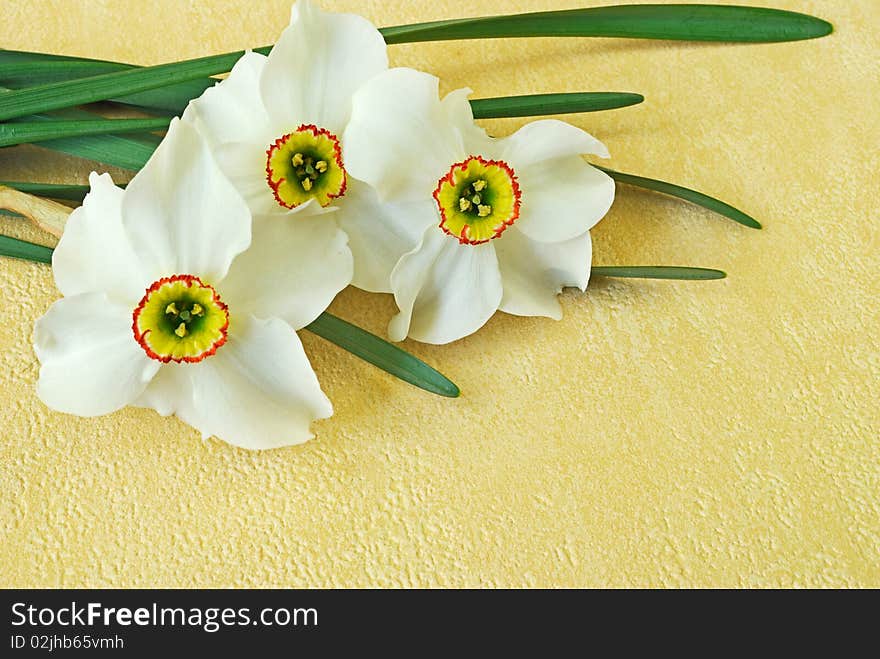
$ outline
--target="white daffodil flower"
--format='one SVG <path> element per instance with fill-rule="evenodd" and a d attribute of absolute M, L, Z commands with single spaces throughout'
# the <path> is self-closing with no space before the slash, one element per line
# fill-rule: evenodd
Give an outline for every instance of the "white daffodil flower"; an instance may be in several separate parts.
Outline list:
<path fill-rule="evenodd" d="M 370 291 L 389 292 L 391 255 L 400 241 L 388 216 L 393 210 L 382 205 L 371 187 L 351 177 L 346 170 L 343 145 L 340 140 L 349 119 L 352 94 L 367 80 L 388 68 L 386 44 L 379 30 L 362 16 L 322 12 L 307 0 L 299 0 L 292 9 L 291 21 L 267 56 L 248 51 L 236 64 L 227 78 L 190 103 L 182 119 L 194 124 L 208 140 L 223 171 L 246 200 L 257 222 L 267 218 L 286 223 L 291 231 L 301 231 L 294 211 L 309 200 L 339 209 L 326 222 L 321 231 L 313 231 L 306 237 L 318 246 L 336 241 L 340 228 L 347 233 L 354 258 L 353 285 Z"/>
<path fill-rule="evenodd" d="M 591 242 L 589 231 L 607 212 L 614 198 L 614 180 L 582 160 L 581 153 L 609 157 L 604 145 L 584 131 L 558 120 L 533 121 L 505 139 L 493 139 L 474 124 L 466 88 L 439 99 L 437 77 L 409 69 L 392 69 L 371 79 L 355 94 L 352 115 L 344 137 L 349 172 L 372 185 L 382 200 L 408 209 L 407 215 L 392 215 L 398 226 L 391 230 L 409 242 L 391 273 L 391 286 L 400 312 L 391 320 L 389 334 L 393 341 L 410 337 L 437 345 L 457 340 L 479 329 L 498 310 L 517 315 L 562 318 L 557 295 L 565 285 L 586 289 L 591 265 Z"/>
<path fill-rule="evenodd" d="M 200 431 L 244 448 L 261 449 L 300 443 L 311 438 L 309 422 L 332 415 L 332 406 L 320 387 L 295 331 L 313 321 L 347 283 L 352 271 L 335 268 L 347 251 L 344 233 L 321 245 L 307 239 L 309 232 L 321 233 L 328 215 L 313 203 L 297 215 L 303 231 L 294 234 L 279 227 L 266 227 L 252 238 L 251 217 L 246 204 L 220 171 L 205 142 L 192 127 L 176 119 L 154 155 L 123 192 L 107 174 L 90 176 L 91 190 L 81 207 L 72 212 L 52 260 L 57 288 L 63 295 L 36 324 L 34 342 L 41 365 L 37 394 L 51 409 L 83 416 L 103 415 L 129 405 L 153 408 L 163 415 L 174 414 Z"/>

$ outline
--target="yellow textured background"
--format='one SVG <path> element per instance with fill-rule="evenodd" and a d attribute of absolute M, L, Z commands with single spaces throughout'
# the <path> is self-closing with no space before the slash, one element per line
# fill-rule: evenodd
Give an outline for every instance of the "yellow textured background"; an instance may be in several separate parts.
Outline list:
<path fill-rule="evenodd" d="M 447 347 L 406 345 L 456 380 L 465 394 L 455 401 L 425 395 L 308 334 L 303 339 L 337 415 L 316 425 L 316 442 L 261 454 L 240 451 L 147 410 L 127 410 L 100 419 L 80 419 L 47 411 L 33 393 L 39 368 L 31 348 L 32 324 L 57 295 L 48 267 L 0 260 L 0 585 L 24 586 L 880 586 L 880 468 L 878 272 L 880 101 L 880 4 L 874 0 L 737 0 L 804 11 L 834 20 L 837 33 L 823 40 L 777 45 L 705 45 L 598 39 L 457 42 L 391 46 L 392 63 L 423 68 L 442 76 L 446 90 L 471 85 L 476 97 L 547 91 L 614 90 L 643 92 L 648 102 L 636 108 L 566 117 L 606 141 L 618 169 L 693 185 L 742 207 L 766 223 L 764 232 L 752 231 L 680 202 L 627 187 L 594 233 L 596 264 L 685 264 L 721 267 L 731 274 L 724 282 L 690 283 L 595 280 L 587 294 L 566 293 L 562 322 L 497 315 L 480 333 Z M 186 2 L 1 0 L 0 46 L 152 64 L 271 43 L 289 18 L 288 0 Z M 395 1 L 326 2 L 326 6 L 361 11 L 381 26 L 456 16 L 583 6 L 586 1 Z M 85 182 L 89 166 L 28 147 L 0 152 L 0 179 Z M 334 312 L 380 333 L 393 311 L 392 298 L 347 290 L 334 303 Z M 21 221 L 5 218 L 1 232 L 50 243 Z M 512 132 L 524 119 L 488 122 L 495 134 Z"/>

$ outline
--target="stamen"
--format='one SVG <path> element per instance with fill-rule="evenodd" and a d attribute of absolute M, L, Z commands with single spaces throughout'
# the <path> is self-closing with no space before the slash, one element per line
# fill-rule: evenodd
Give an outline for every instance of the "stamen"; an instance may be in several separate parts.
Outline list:
<path fill-rule="evenodd" d="M 328 165 L 326 161 L 320 160 L 315 164 L 315 168 L 318 172 L 323 173 L 327 171 L 328 167 Z"/>
<path fill-rule="evenodd" d="M 459 207 L 461 211 L 469 211 L 472 207 L 471 201 L 463 197 L 459 199 Z"/>
<path fill-rule="evenodd" d="M 203 308 L 200 304 L 196 303 L 194 303 L 191 312 L 194 316 L 196 316 L 200 317 L 204 315 L 204 310 Z"/>
<path fill-rule="evenodd" d="M 492 210 L 491 206 L 487 205 L 478 205 L 478 217 L 485 217 L 491 214 Z"/>
<path fill-rule="evenodd" d="M 312 186 L 312 180 L 309 178 L 304 178 L 301 182 L 301 184 L 304 190 L 307 191 L 311 190 Z"/>
<path fill-rule="evenodd" d="M 187 334 L 187 328 L 185 323 L 181 322 L 179 326 L 175 329 L 174 333 L 181 338 L 185 337 Z"/>
<path fill-rule="evenodd" d="M 178 310 L 176 306 L 176 303 L 172 302 L 166 307 L 165 312 L 166 314 L 173 315 L 178 315 Z"/>
<path fill-rule="evenodd" d="M 304 160 L 303 154 L 301 153 L 295 153 L 292 159 L 292 163 L 294 167 L 298 167 L 303 164 Z"/>
<path fill-rule="evenodd" d="M 486 181 L 481 179 L 479 179 L 472 184 L 473 189 L 477 192 L 479 192 L 483 190 L 487 185 Z"/>

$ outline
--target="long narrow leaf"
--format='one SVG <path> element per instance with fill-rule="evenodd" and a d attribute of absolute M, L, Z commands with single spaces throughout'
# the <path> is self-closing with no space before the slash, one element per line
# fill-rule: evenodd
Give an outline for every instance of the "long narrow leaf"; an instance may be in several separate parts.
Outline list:
<path fill-rule="evenodd" d="M 13 122 L 0 124 L 0 147 L 45 141 L 62 138 L 163 130 L 167 128 L 171 120 L 166 118 L 132 119 L 109 119 L 96 118 L 84 120 L 62 120 L 43 122 Z"/>
<path fill-rule="evenodd" d="M 240 52 L 219 56 L 211 56 L 202 58 L 102 74 L 96 76 L 53 83 L 46 85 L 5 92 L 0 96 L 0 121 L 63 108 L 86 104 L 153 89 L 228 71 L 244 51 Z"/>
<path fill-rule="evenodd" d="M 521 96 L 478 99 L 470 101 L 476 118 L 495 118 L 598 111 L 626 107 L 643 102 L 645 98 L 641 94 L 616 92 L 586 92 L 581 93 L 525 95 Z M 2 55 L 15 51 L 0 51 L 0 80 L 7 88 L 18 89 L 86 77 L 100 73 L 138 68 L 127 64 L 86 60 L 75 62 L 51 60 L 32 60 L 27 57 L 11 66 L 5 65 Z M 154 110 L 160 109 L 180 114 L 190 100 L 198 96 L 207 88 L 218 82 L 212 78 L 201 81 L 192 81 L 113 100 Z"/>
<path fill-rule="evenodd" d="M 584 92 L 519 96 L 471 100 L 475 118 L 511 117 L 576 112 L 588 112 L 626 107 L 642 102 L 645 98 L 639 94 L 610 92 Z M 111 119 L 93 118 L 84 120 L 62 120 L 43 122 L 18 121 L 0 124 L 0 147 L 26 143 L 33 143 L 55 139 L 161 130 L 167 128 L 170 118 L 128 119 Z"/>
<path fill-rule="evenodd" d="M 127 137 L 116 135 L 103 135 L 101 136 L 65 138 L 41 142 L 35 145 L 36 146 L 95 161 L 119 168 L 137 171 L 144 166 L 158 145 L 159 138 L 153 139 L 146 135 Z"/>
<path fill-rule="evenodd" d="M 432 393 L 448 397 L 457 397 L 460 393 L 458 388 L 453 382 L 425 363 L 399 348 L 360 328 L 328 313 L 324 313 L 312 322 L 306 329 L 350 352 L 356 356 L 402 380 Z M 52 264 L 52 248 L 5 236 L 0 235 L 0 255 L 43 263 Z"/>
<path fill-rule="evenodd" d="M 411 384 L 436 394 L 448 397 L 457 397 L 460 392 L 456 385 L 420 360 L 403 351 L 399 348 L 339 318 L 324 312 L 312 323 L 305 328 L 336 344 L 368 362 Z"/>
<path fill-rule="evenodd" d="M 131 67 L 118 63 L 87 60 L 44 60 L 35 58 L 22 58 L 11 65 L 4 63 L 0 60 L 1 81 L 6 86 L 15 89 L 42 85 L 54 83 L 60 80 L 89 77 L 127 69 Z"/>
<path fill-rule="evenodd" d="M 591 276 L 627 278 L 667 279 L 678 280 L 714 280 L 726 278 L 726 273 L 720 270 L 704 268 L 673 266 L 593 266 L 591 270 Z"/>
<path fill-rule="evenodd" d="M 82 201 L 89 190 L 89 186 L 85 185 L 51 184 L 43 183 L 0 181 L 0 186 L 12 188 L 30 194 L 54 199 L 74 201 Z"/>
<path fill-rule="evenodd" d="M 381 30 L 388 44 L 443 40 L 518 37 L 605 37 L 734 42 L 781 42 L 817 38 L 830 34 L 834 27 L 826 21 L 796 12 L 766 8 L 717 5 L 681 4 L 677 5 L 627 5 L 542 12 L 471 19 L 448 20 L 386 28 Z"/>
<path fill-rule="evenodd" d="M 712 211 L 750 228 L 761 229 L 762 225 L 754 218 L 724 202 L 697 191 L 667 182 L 615 171 L 596 165 L 614 179 L 619 182 L 629 184 L 680 198 L 704 207 Z"/>
<path fill-rule="evenodd" d="M 5 256 L 42 263 L 51 264 L 53 248 L 48 247 L 32 243 L 7 236 L 0 235 L 0 256 Z"/>
<path fill-rule="evenodd" d="M 169 119 L 120 119 L 114 120 L 94 119 L 95 115 L 83 111 L 69 110 L 65 116 L 92 117 L 70 121 L 56 121 L 45 115 L 34 115 L 28 119 L 47 123 L 45 129 L 40 129 L 40 146 L 126 169 L 139 170 L 147 161 L 158 144 L 159 138 L 149 136 L 125 137 L 117 135 L 95 135 L 100 133 L 125 132 L 132 130 L 156 130 L 168 124 Z M 516 96 L 491 99 L 475 99 L 471 101 L 476 118 L 529 116 L 562 112 L 577 112 L 624 107 L 641 101 L 643 97 L 637 94 L 608 92 Z M 5 138 L 4 145 L 27 141 L 29 135 L 16 132 L 10 135 L 17 123 L 0 124 L 0 139 Z M 53 128 L 69 136 L 61 138 L 51 135 Z"/>
<path fill-rule="evenodd" d="M 10 89 L 19 89 L 71 80 L 109 72 L 137 69 L 142 67 L 125 63 L 79 58 L 74 58 L 20 51 L 0 50 L 0 84 Z M 217 79 L 208 77 L 174 84 L 109 100 L 146 109 L 153 113 L 173 116 L 182 113 L 189 101 L 217 83 Z M 268 54 L 271 46 L 255 50 Z"/>
<path fill-rule="evenodd" d="M 801 40 L 825 36 L 834 29 L 826 21 L 794 12 L 764 8 L 715 5 L 626 5 L 433 22 L 385 28 L 381 31 L 388 43 L 485 38 L 541 36 L 590 36 L 738 42 L 771 42 Z M 90 103 L 148 91 L 229 71 L 234 63 L 242 55 L 242 51 L 149 67 L 116 71 L 86 78 L 67 80 L 5 93 L 0 98 L 0 121 L 55 109 Z"/>
<path fill-rule="evenodd" d="M 582 92 L 574 93 L 541 94 L 478 99 L 470 100 L 475 119 L 530 116 L 601 111 L 626 107 L 644 102 L 644 95 L 625 92 Z"/>
<path fill-rule="evenodd" d="M 138 170 L 146 163 L 161 140 L 158 136 L 147 134 L 135 136 L 103 135 L 87 137 L 76 137 L 55 139 L 40 142 L 38 146 L 70 155 L 96 161 L 125 169 Z M 27 118 L 27 122 L 45 122 L 59 120 L 75 120 L 79 121 L 94 120 L 97 115 L 78 109 L 64 109 L 50 115 L 37 114 Z M 5 89 L 0 86 L 0 93 Z"/>

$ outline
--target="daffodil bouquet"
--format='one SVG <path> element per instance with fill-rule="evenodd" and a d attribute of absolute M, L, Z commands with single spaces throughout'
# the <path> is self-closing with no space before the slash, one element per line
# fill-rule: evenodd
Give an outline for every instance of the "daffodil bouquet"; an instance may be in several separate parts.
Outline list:
<path fill-rule="evenodd" d="M 388 67 L 387 44 L 435 40 L 543 36 L 592 36 L 742 42 L 772 42 L 816 38 L 831 32 L 829 23 L 802 14 L 761 8 L 690 5 L 633 5 L 436 22 L 379 29 L 361 16 L 324 12 L 308 0 L 299 0 L 275 46 L 150 67 L 24 52 L 0 51 L 0 147 L 28 143 L 137 172 L 126 187 L 117 186 L 107 173 L 92 172 L 87 186 L 5 181 L 0 188 L 0 207 L 29 218 L 60 239 L 55 249 L 0 236 L 1 254 L 49 263 L 62 296 L 35 324 L 35 353 L 41 364 L 37 394 L 52 409 L 84 416 L 107 414 L 129 405 L 149 407 L 235 445 L 257 449 L 301 443 L 311 438 L 310 423 L 333 412 L 295 332 L 310 330 L 408 382 L 440 395 L 458 396 L 458 388 L 443 375 L 392 344 L 324 312 L 337 293 L 350 284 L 370 292 L 393 294 L 399 311 L 388 323 L 388 339 L 446 344 L 476 332 L 498 310 L 514 315 L 562 317 L 557 296 L 564 286 L 585 290 L 591 276 L 705 280 L 725 277 L 719 270 L 676 266 L 592 266 L 590 231 L 615 201 L 615 181 L 647 188 L 703 205 L 747 227 L 760 228 L 758 221 L 719 200 L 680 186 L 607 169 L 586 161 L 583 156 L 610 157 L 606 145 L 577 127 L 551 118 L 533 121 L 507 137 L 489 136 L 474 119 L 607 110 L 642 102 L 636 93 L 595 92 L 472 99 L 467 88 L 439 97 L 437 78 L 427 72 Z M 78 107 L 100 101 L 135 109 L 140 116 L 114 120 Z M 75 210 L 52 199 L 81 202 Z"/>

